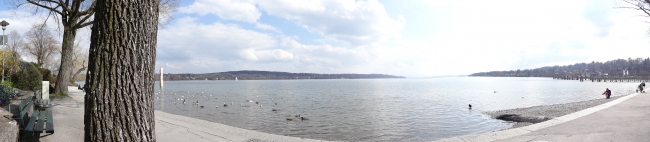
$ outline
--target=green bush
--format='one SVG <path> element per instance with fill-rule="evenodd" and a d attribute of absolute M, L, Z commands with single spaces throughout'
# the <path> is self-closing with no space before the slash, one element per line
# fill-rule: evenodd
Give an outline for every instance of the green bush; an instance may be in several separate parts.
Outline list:
<path fill-rule="evenodd" d="M 14 83 L 9 80 L 6 80 L 2 83 L 1 84 L 11 87 L 15 86 L 12 84 Z"/>
<path fill-rule="evenodd" d="M 13 75 L 12 76 L 12 82 L 14 83 L 14 87 L 15 87 L 22 90 L 30 90 L 34 91 L 41 90 L 42 84 L 42 79 L 43 77 L 37 68 L 33 65 L 29 63 L 23 62 L 20 66 L 21 70 Z"/>
<path fill-rule="evenodd" d="M 42 81 L 46 81 L 55 82 L 56 80 L 56 78 L 54 77 L 49 69 L 42 68 L 38 68 L 38 69 L 42 76 Z"/>

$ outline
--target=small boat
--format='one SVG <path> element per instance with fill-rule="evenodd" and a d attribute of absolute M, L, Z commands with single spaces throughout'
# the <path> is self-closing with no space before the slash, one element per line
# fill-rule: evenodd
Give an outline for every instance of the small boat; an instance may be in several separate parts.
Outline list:
<path fill-rule="evenodd" d="M 235 81 L 239 81 L 238 80 L 236 76 Z"/>

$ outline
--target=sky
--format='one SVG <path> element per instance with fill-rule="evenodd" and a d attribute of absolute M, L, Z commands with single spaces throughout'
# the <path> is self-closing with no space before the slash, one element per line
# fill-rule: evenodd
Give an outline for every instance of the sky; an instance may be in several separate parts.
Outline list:
<path fill-rule="evenodd" d="M 623 8 L 629 5 L 617 0 L 548 0 L 544 1 L 522 0 L 498 0 L 494 1 L 474 0 L 308 0 L 301 1 L 288 0 L 180 0 L 180 4 L 171 21 L 159 28 L 156 61 L 156 72 L 162 67 L 166 73 L 207 73 L 242 70 L 260 70 L 302 73 L 369 73 L 386 74 L 410 77 L 423 77 L 453 75 L 466 75 L 478 72 L 525 69 L 596 61 L 600 62 L 617 59 L 647 58 L 650 51 L 649 18 L 639 11 Z M 10 24 L 6 31 L 15 30 L 22 34 L 33 24 L 43 21 L 43 17 L 26 12 L 13 10 L 8 5 L 0 6 L 0 20 L 7 20 Z M 87 29 L 80 31 L 78 39 L 88 48 L 90 35 Z M 56 23 L 50 25 L 56 30 Z"/>

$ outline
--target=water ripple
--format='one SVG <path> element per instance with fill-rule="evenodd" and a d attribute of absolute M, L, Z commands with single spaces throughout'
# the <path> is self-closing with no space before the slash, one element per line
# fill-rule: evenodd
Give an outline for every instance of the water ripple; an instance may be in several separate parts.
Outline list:
<path fill-rule="evenodd" d="M 606 87 L 612 89 L 614 95 L 624 95 L 634 91 L 635 83 L 599 83 L 553 80 L 545 78 L 495 78 L 455 77 L 453 78 L 346 80 L 291 80 L 269 81 L 173 81 L 165 82 L 165 88 L 157 93 L 155 108 L 162 111 L 196 118 L 242 128 L 283 135 L 317 139 L 348 141 L 427 141 L 456 136 L 494 131 L 510 127 L 512 123 L 490 118 L 481 112 L 488 111 L 589 100 L 599 98 Z M 182 104 L 177 98 L 186 98 L 186 104 Z M 309 119 L 304 121 L 295 115 L 300 115 Z M 199 101 L 201 105 L 192 105 L 194 101 Z M 470 110 L 467 104 L 475 106 Z M 224 107 L 224 102 L 230 106 Z"/>

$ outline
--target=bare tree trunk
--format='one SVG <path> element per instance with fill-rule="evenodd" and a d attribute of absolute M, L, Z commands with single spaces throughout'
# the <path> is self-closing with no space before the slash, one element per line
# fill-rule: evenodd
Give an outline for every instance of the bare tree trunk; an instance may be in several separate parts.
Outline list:
<path fill-rule="evenodd" d="M 86 67 L 81 67 L 83 68 L 78 69 L 75 73 L 71 75 L 71 78 L 70 83 L 73 84 L 75 83 L 76 79 L 76 78 L 80 73 L 86 69 Z"/>
<path fill-rule="evenodd" d="M 158 14 L 158 0 L 96 0 L 95 19 L 92 28 L 88 70 L 85 88 L 86 92 L 85 101 L 84 127 L 85 131 L 84 141 L 155 141 L 153 95 L 156 46 Z"/>
<path fill-rule="evenodd" d="M 67 94 L 68 92 L 68 82 L 70 82 L 70 76 L 69 72 L 71 72 L 72 68 L 72 56 L 74 45 L 74 40 L 76 36 L 76 29 L 72 28 L 64 28 L 63 41 L 62 46 L 61 63 L 59 69 L 59 70 L 56 81 L 55 92 L 58 93 L 62 93 Z"/>

